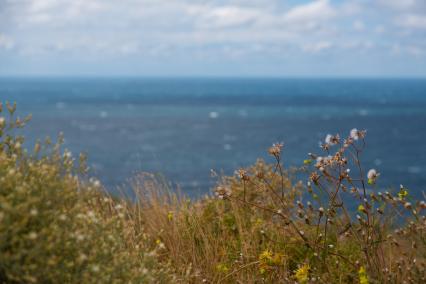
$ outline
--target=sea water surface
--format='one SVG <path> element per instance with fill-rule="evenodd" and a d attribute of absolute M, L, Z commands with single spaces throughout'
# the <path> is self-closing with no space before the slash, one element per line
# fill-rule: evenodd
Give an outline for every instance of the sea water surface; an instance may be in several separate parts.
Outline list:
<path fill-rule="evenodd" d="M 211 175 L 211 168 L 219 173 L 232 174 L 235 169 L 253 164 L 257 158 L 270 159 L 266 152 L 271 143 L 284 141 L 284 161 L 286 165 L 301 166 L 308 152 L 321 153 L 318 142 L 323 140 L 327 133 L 347 135 L 352 128 L 367 129 L 367 148 L 362 158 L 366 168 L 374 167 L 381 173 L 379 186 L 397 188 L 402 183 L 418 195 L 426 189 L 426 79 L 237 79 L 165 78 L 161 79 L 119 78 L 0 78 L 0 101 L 17 101 L 19 116 L 31 113 L 33 118 L 29 126 L 23 130 L 28 139 L 27 145 L 31 145 L 38 138 L 47 136 L 55 137 L 60 132 L 65 133 L 66 147 L 74 153 L 87 152 L 92 169 L 91 174 L 96 176 L 112 191 L 124 184 L 138 172 L 161 173 L 190 196 L 208 192 L 216 181 Z"/>

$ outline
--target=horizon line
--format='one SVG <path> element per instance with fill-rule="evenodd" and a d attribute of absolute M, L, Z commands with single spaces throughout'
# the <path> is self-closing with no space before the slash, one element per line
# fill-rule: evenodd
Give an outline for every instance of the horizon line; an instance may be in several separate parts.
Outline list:
<path fill-rule="evenodd" d="M 397 79 L 403 79 L 426 80 L 426 75 L 413 75 L 409 76 L 405 75 L 326 75 L 322 76 L 312 75 L 279 75 L 275 76 L 267 75 L 142 75 L 120 74 L 103 75 L 85 74 L 12 74 L 8 75 L 4 74 L 0 74 L 0 79 L 183 79 L 231 79 L 259 79 L 268 80 L 303 79 L 321 80 L 328 79 L 365 79 L 363 80 L 372 79 L 384 79 L 388 80 Z"/>

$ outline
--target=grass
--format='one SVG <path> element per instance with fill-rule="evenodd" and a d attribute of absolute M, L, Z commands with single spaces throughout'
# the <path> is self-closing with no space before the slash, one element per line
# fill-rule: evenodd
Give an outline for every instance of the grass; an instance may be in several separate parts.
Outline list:
<path fill-rule="evenodd" d="M 66 150 L 62 150 L 60 136 L 57 143 L 49 142 L 37 143 L 31 152 L 23 148 L 24 138 L 16 134 L 17 129 L 23 127 L 29 119 L 15 119 L 15 105 L 6 104 L 5 111 L 1 106 L 0 130 L 0 282 L 5 283 L 360 283 L 424 283 L 426 261 L 424 201 L 411 200 L 410 191 L 403 187 L 397 192 L 378 192 L 375 184 L 384 179 L 376 170 L 365 171 L 359 161 L 366 144 L 365 132 L 354 129 L 344 140 L 337 135 L 328 135 L 323 146 L 323 155 L 311 154 L 301 169 L 287 169 L 282 166 L 282 144 L 274 144 L 268 151 L 274 161 L 270 164 L 260 160 L 252 167 L 237 170 L 234 176 L 221 177 L 213 194 L 194 201 L 167 187 L 167 183 L 153 175 L 144 173 L 135 177 L 132 184 L 135 198 L 109 196 L 99 181 L 88 178 L 84 155 L 77 160 Z M 305 174 L 308 178 L 307 182 L 296 181 L 294 172 Z"/>

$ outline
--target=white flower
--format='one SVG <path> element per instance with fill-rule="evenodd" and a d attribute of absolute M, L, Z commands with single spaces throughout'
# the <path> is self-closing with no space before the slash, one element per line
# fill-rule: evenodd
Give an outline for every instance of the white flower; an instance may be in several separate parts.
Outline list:
<path fill-rule="evenodd" d="M 66 150 L 65 149 L 63 156 L 65 157 L 63 158 L 68 158 L 69 160 L 72 156 L 72 153 L 70 151 Z"/>
<path fill-rule="evenodd" d="M 380 174 L 374 169 L 370 169 L 368 172 L 367 176 L 369 180 L 370 180 L 374 181 Z"/>
<path fill-rule="evenodd" d="M 29 239 L 34 240 L 37 238 L 37 233 L 33 232 L 30 232 L 28 236 Z"/>
<path fill-rule="evenodd" d="M 93 265 L 92 266 L 91 268 L 92 272 L 96 273 L 100 271 L 100 269 L 99 265 L 95 265 L 97 264 Z"/>
<path fill-rule="evenodd" d="M 359 133 L 358 129 L 354 128 L 350 131 L 350 137 L 355 140 L 358 140 L 359 138 Z"/>
<path fill-rule="evenodd" d="M 337 134 L 334 136 L 330 134 L 327 134 L 326 138 L 325 139 L 325 143 L 328 145 L 335 145 L 339 143 L 340 138 L 338 134 Z"/>

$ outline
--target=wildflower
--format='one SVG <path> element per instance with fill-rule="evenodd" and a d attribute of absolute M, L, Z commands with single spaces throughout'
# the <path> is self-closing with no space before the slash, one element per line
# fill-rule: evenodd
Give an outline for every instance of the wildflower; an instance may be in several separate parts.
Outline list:
<path fill-rule="evenodd" d="M 309 277 L 309 271 L 310 267 L 308 264 L 304 264 L 296 270 L 294 275 L 296 279 L 299 284 L 304 284 L 308 283 Z"/>
<path fill-rule="evenodd" d="M 19 149 L 21 148 L 21 143 L 20 142 L 16 142 L 14 146 L 14 148 L 18 150 Z"/>
<path fill-rule="evenodd" d="M 275 143 L 268 149 L 268 153 L 273 156 L 275 157 L 279 157 L 281 152 L 282 146 L 283 148 L 283 143 Z"/>
<path fill-rule="evenodd" d="M 326 138 L 325 139 L 325 143 L 328 145 L 335 145 L 339 143 L 340 139 L 339 135 L 337 134 L 334 136 L 330 134 L 327 134 Z"/>
<path fill-rule="evenodd" d="M 358 207 L 358 211 L 362 213 L 367 213 L 366 209 L 365 208 L 361 203 Z"/>
<path fill-rule="evenodd" d="M 380 174 L 381 173 L 379 173 L 374 169 L 370 169 L 367 174 L 368 182 L 368 184 L 374 184 L 376 180 Z"/>
<path fill-rule="evenodd" d="M 236 173 L 241 180 L 248 181 L 249 179 L 249 177 L 247 173 L 244 169 L 238 169 L 240 170 L 236 171 Z"/>
<path fill-rule="evenodd" d="M 410 202 L 406 202 L 404 205 L 405 208 L 408 209 L 412 209 L 412 204 Z"/>
<path fill-rule="evenodd" d="M 229 187 L 218 186 L 215 190 L 215 195 L 220 199 L 225 199 L 227 197 L 231 196 L 231 191 Z"/>
<path fill-rule="evenodd" d="M 29 239 L 34 240 L 38 237 L 36 232 L 30 232 L 28 236 Z"/>
<path fill-rule="evenodd" d="M 80 262 L 83 262 L 88 259 L 87 255 L 83 253 L 80 253 L 80 254 L 77 260 Z"/>
<path fill-rule="evenodd" d="M 230 270 L 229 269 L 227 265 L 222 263 L 221 263 L 217 265 L 216 268 L 219 272 L 226 273 Z"/>
<path fill-rule="evenodd" d="M 96 273 L 100 271 L 100 269 L 99 265 L 95 265 L 97 264 L 93 265 L 92 266 L 91 268 L 92 272 Z"/>
<path fill-rule="evenodd" d="M 65 150 L 63 155 L 64 157 L 65 158 L 70 159 L 72 157 L 72 153 L 70 152 L 71 151 Z"/>
<path fill-rule="evenodd" d="M 312 159 L 306 159 L 303 161 L 304 165 L 310 165 L 312 163 Z"/>
<path fill-rule="evenodd" d="M 269 263 L 272 259 L 273 255 L 271 251 L 268 249 L 266 249 L 266 250 L 262 252 L 259 256 L 259 261 L 262 263 Z"/>
<path fill-rule="evenodd" d="M 401 200 L 405 198 L 408 194 L 408 190 L 404 188 L 404 187 L 401 183 L 400 188 L 400 190 L 398 194 L 398 195 Z"/>
<path fill-rule="evenodd" d="M 369 283 L 365 267 L 361 266 L 358 272 L 359 280 L 359 284 L 367 284 Z"/>
<path fill-rule="evenodd" d="M 354 128 L 350 131 L 350 138 L 354 140 L 358 140 L 359 138 L 359 133 L 358 129 Z"/>
<path fill-rule="evenodd" d="M 171 211 L 169 211 L 167 215 L 168 220 L 171 221 L 173 220 L 173 212 Z"/>

